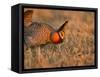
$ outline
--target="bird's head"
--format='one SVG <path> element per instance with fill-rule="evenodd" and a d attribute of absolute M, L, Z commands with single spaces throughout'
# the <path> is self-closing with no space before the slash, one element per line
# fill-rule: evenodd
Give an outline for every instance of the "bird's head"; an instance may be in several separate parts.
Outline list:
<path fill-rule="evenodd" d="M 69 22 L 67 20 L 58 30 L 51 33 L 51 40 L 54 44 L 58 44 L 62 42 L 63 42 L 65 35 L 64 26 L 67 25 L 65 24 Z"/>

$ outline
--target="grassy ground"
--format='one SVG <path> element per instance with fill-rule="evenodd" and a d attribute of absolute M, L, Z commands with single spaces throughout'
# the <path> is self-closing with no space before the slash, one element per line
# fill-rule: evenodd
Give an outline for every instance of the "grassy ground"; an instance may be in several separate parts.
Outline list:
<path fill-rule="evenodd" d="M 63 43 L 57 45 L 53 44 L 48 44 L 44 46 L 34 48 L 30 48 L 26 51 L 24 51 L 24 67 L 25 69 L 38 68 L 44 68 L 61 67 L 77 66 L 81 66 L 94 65 L 94 55 L 95 51 L 94 40 L 94 13 L 90 12 L 74 11 L 69 11 L 49 10 L 45 10 L 33 9 L 34 13 L 33 14 L 33 21 L 43 22 L 48 24 L 52 26 L 52 27 L 56 29 L 60 27 L 62 23 L 64 23 L 65 20 L 67 20 L 69 21 L 65 28 L 65 38 Z M 37 51 L 40 50 L 40 52 Z"/>

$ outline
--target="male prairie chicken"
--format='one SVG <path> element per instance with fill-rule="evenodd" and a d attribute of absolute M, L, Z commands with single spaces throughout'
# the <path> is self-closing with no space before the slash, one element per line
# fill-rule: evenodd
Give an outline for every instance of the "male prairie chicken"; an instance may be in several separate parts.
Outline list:
<path fill-rule="evenodd" d="M 62 42 L 64 38 L 65 34 L 64 29 L 64 27 L 68 21 L 65 21 L 64 23 L 59 29 L 55 30 L 54 28 L 47 24 L 46 23 L 34 22 L 32 20 L 33 11 L 32 10 L 28 10 L 24 12 L 24 47 L 25 45 L 24 49 L 28 52 L 32 52 L 32 47 L 35 47 L 36 51 L 36 59 L 38 60 L 36 60 L 39 67 L 42 66 L 44 66 L 44 63 L 48 63 L 48 62 L 44 62 L 45 60 L 44 61 L 44 57 L 45 56 L 41 55 L 41 51 L 40 49 L 41 45 L 49 43 L 52 43 L 57 44 Z M 32 66 L 33 60 L 31 60 L 31 56 L 28 56 L 28 60 L 30 61 L 28 66 Z M 61 51 L 60 49 L 60 45 L 57 46 L 59 46 L 59 50 Z M 31 53 L 30 55 L 32 55 Z M 48 65 L 50 64 L 46 64 Z"/>
<path fill-rule="evenodd" d="M 67 25 L 65 24 L 69 22 L 67 21 L 65 21 L 63 25 L 58 29 L 56 30 L 49 25 L 44 23 L 36 22 L 32 22 L 32 15 L 33 11 L 31 10 L 27 10 L 29 11 L 24 12 L 24 24 L 25 22 L 24 26 L 25 24 L 29 26 L 25 26 L 24 31 L 24 40 L 25 44 L 29 47 L 34 46 L 38 46 L 43 44 L 52 43 L 57 44 L 62 42 L 64 38 L 64 34 L 65 34 L 64 30 L 63 30 L 65 25 Z"/>

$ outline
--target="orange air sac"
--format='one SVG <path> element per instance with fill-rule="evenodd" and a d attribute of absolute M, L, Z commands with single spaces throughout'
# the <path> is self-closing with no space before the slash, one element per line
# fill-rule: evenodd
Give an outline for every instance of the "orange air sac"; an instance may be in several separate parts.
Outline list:
<path fill-rule="evenodd" d="M 56 32 L 54 32 L 51 37 L 52 42 L 55 44 L 61 43 L 60 42 L 61 40 L 59 34 Z"/>

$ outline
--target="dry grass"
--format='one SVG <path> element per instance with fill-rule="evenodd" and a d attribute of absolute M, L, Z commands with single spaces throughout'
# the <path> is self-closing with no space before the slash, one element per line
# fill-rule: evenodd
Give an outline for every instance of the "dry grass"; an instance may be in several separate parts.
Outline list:
<path fill-rule="evenodd" d="M 48 10 L 33 9 L 34 13 L 33 14 L 33 21 L 43 22 L 49 24 L 54 28 L 59 28 L 62 23 L 66 20 L 69 20 L 69 23 L 66 25 L 65 30 L 65 38 L 63 43 L 57 45 L 53 44 L 49 44 L 40 47 L 40 51 L 39 53 L 37 49 L 39 49 L 38 47 L 32 48 L 30 48 L 26 51 L 24 51 L 24 67 L 25 69 L 40 68 L 44 68 L 61 67 L 77 66 L 81 66 L 94 65 L 94 55 L 95 51 L 94 40 L 94 13 L 90 12 L 74 11 L 70 11 Z"/>

